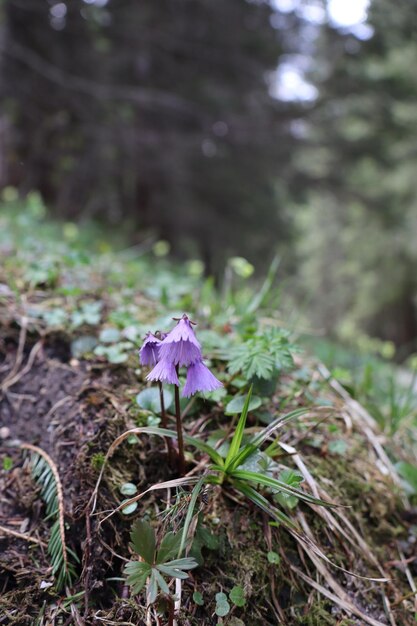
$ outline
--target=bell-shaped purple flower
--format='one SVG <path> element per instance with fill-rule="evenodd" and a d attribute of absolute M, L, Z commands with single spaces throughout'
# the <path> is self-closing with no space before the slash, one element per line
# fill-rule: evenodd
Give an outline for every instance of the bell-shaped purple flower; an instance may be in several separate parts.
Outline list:
<path fill-rule="evenodd" d="M 143 344 L 139 352 L 140 361 L 143 366 L 151 366 L 155 365 L 159 360 L 159 351 L 161 343 L 160 339 L 150 332 L 148 332 L 146 336 Z"/>
<path fill-rule="evenodd" d="M 147 374 L 146 380 L 151 381 L 158 381 L 176 385 L 179 386 L 179 381 L 175 366 L 174 364 L 170 362 L 163 358 L 161 358 L 158 362 L 148 375 Z"/>
<path fill-rule="evenodd" d="M 170 362 L 177 366 L 188 366 L 193 363 L 202 360 L 201 347 L 195 335 L 189 318 L 184 314 L 175 327 L 168 334 L 161 344 L 160 349 L 160 358 Z"/>
<path fill-rule="evenodd" d="M 224 386 L 210 371 L 203 363 L 202 359 L 188 366 L 187 372 L 187 376 L 185 385 L 182 391 L 182 397 L 189 397 L 193 395 L 197 392 L 206 392 L 213 391 L 218 388 Z"/>

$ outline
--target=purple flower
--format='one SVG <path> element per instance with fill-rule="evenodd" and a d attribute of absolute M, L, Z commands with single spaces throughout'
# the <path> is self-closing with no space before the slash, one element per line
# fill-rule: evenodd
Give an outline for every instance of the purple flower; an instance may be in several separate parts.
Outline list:
<path fill-rule="evenodd" d="M 172 384 L 179 386 L 179 381 L 175 366 L 174 364 L 170 362 L 163 358 L 162 357 L 159 361 L 151 371 L 146 378 L 146 380 L 151 381 L 157 381 L 164 382 Z"/>
<path fill-rule="evenodd" d="M 148 332 L 139 353 L 140 359 L 141 364 L 145 366 L 153 366 L 158 362 L 159 358 L 159 347 L 161 343 L 160 339 L 150 332 Z"/>
<path fill-rule="evenodd" d="M 202 360 L 201 347 L 195 335 L 189 318 L 184 314 L 172 331 L 171 331 L 162 342 L 160 348 L 160 357 L 178 366 L 186 366 Z"/>
<path fill-rule="evenodd" d="M 200 361 L 191 364 L 188 368 L 186 382 L 182 392 L 182 397 L 189 397 L 195 394 L 196 392 L 213 391 L 218 388 L 224 386 L 210 371 L 203 363 L 201 359 Z"/>

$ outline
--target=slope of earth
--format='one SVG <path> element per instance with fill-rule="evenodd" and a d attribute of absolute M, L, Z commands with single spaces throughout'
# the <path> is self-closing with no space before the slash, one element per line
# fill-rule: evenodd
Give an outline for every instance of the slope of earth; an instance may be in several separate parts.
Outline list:
<path fill-rule="evenodd" d="M 32 625 L 61 624 L 147 624 L 311 625 L 413 625 L 416 608 L 416 511 L 408 499 L 393 462 L 407 459 L 406 451 L 384 438 L 371 418 L 322 367 L 296 351 L 273 309 L 271 281 L 255 294 L 243 283 L 220 298 L 209 281 L 199 277 L 197 265 L 173 269 L 136 249 L 123 253 L 87 253 L 60 235 L 60 227 L 43 221 L 35 215 L 19 222 L 10 213 L 2 218 L 1 252 L 5 260 L 0 275 L 0 459 L 0 624 Z M 187 545 L 200 564 L 187 578 L 171 580 L 168 594 L 159 593 L 156 602 L 148 604 L 145 590 L 133 595 L 122 574 L 126 562 L 134 557 L 128 541 L 134 519 L 148 519 L 160 540 L 169 531 L 181 531 L 191 504 L 191 485 L 178 483 L 175 463 L 169 464 L 163 438 L 138 432 L 120 439 L 107 460 L 106 455 L 117 438 L 130 429 L 158 426 L 160 416 L 155 393 L 144 399 L 147 369 L 139 367 L 137 351 L 146 330 L 166 329 L 186 309 L 198 323 L 197 332 L 211 365 L 225 388 L 182 404 L 185 433 L 216 446 L 222 456 L 226 453 L 237 422 L 236 396 L 244 397 L 252 383 L 255 397 L 244 432 L 247 439 L 292 410 L 303 409 L 296 418 L 271 433 L 261 457 L 253 456 L 256 469 L 277 474 L 284 483 L 338 506 L 326 507 L 259 487 L 262 496 L 282 509 L 295 525 L 292 533 L 230 485 L 210 485 L 196 501 Z M 57 498 L 62 511 L 65 552 L 72 572 L 60 586 L 58 569 L 53 568 L 50 537 L 55 513 L 48 514 L 42 483 L 32 469 L 40 458 L 62 485 Z M 187 445 L 187 477 L 200 477 L 209 471 L 208 456 Z M 143 494 L 130 510 L 119 507 L 129 493 Z M 168 419 L 174 429 L 171 393 L 167 392 Z M 277 360 L 270 369 L 264 367 L 273 350 Z M 257 347 L 256 355 L 245 352 L 250 344 Z M 173 479 L 171 487 L 160 484 Z"/>

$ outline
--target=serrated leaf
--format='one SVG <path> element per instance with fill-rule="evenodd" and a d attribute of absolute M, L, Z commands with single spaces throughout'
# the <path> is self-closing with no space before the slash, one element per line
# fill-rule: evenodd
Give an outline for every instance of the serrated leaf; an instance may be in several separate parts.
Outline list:
<path fill-rule="evenodd" d="M 162 576 L 156 568 L 152 568 L 152 572 L 162 592 L 168 595 L 169 595 L 169 588 L 166 582 Z"/>
<path fill-rule="evenodd" d="M 151 569 L 151 575 L 148 586 L 148 600 L 149 604 L 153 604 L 155 602 L 158 592 L 158 588 L 157 579 L 155 575 L 155 569 Z"/>
<path fill-rule="evenodd" d="M 164 574 L 173 578 L 186 579 L 188 578 L 188 574 L 183 571 L 183 570 L 176 568 L 167 566 L 162 564 L 158 564 L 157 569 Z"/>
<path fill-rule="evenodd" d="M 149 575 L 151 571 L 149 564 L 141 562 L 135 561 L 129 561 L 124 568 L 123 573 L 127 578 L 126 581 L 128 585 L 132 587 L 132 594 L 136 594 L 140 592 L 144 586 Z"/>
<path fill-rule="evenodd" d="M 155 535 L 154 530 L 149 523 L 143 520 L 136 520 L 132 528 L 130 535 L 133 549 L 149 564 L 153 564 L 155 551 Z"/>
<path fill-rule="evenodd" d="M 194 558 L 188 557 L 183 557 L 185 558 L 181 558 L 166 562 L 165 565 L 171 567 L 173 567 L 186 570 L 192 569 L 198 566 L 198 564 Z"/>
<path fill-rule="evenodd" d="M 159 549 L 157 553 L 156 563 L 158 564 L 163 563 L 167 561 L 177 554 L 180 546 L 181 540 L 181 533 L 175 534 L 169 531 L 163 538 L 160 545 Z"/>

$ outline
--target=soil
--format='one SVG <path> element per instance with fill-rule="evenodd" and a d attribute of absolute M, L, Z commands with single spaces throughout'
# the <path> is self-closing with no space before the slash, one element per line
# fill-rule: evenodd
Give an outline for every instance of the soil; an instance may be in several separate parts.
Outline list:
<path fill-rule="evenodd" d="M 16 382 L 4 389 L 0 402 L 1 451 L 0 495 L 0 535 L 0 585 L 1 599 L 0 624 L 31 625 L 148 624 L 149 620 L 143 598 L 132 598 L 121 577 L 122 566 L 130 556 L 128 545 L 131 520 L 148 513 L 152 518 L 165 508 L 164 496 L 151 493 L 143 499 L 137 511 L 128 517 L 119 513 L 102 523 L 103 511 L 110 511 L 121 502 L 119 487 L 124 481 L 139 484 L 141 489 L 176 475 L 168 467 L 163 443 L 144 437 L 132 444 L 124 443 L 113 456 L 99 489 L 96 515 L 91 515 L 91 498 L 105 454 L 116 437 L 134 424 L 129 406 L 139 383 L 131 368 L 113 366 L 97 361 L 79 361 L 71 357 L 68 340 L 64 337 L 29 338 L 19 358 L 18 337 L 8 330 L 3 345 L 0 373 L 4 385 L 20 358 Z M 249 626 L 281 624 L 310 626 L 364 624 L 360 619 L 343 611 L 338 604 L 318 593 L 295 573 L 300 570 L 316 580 L 317 574 L 294 541 L 281 529 L 271 528 L 266 517 L 249 503 L 212 489 L 208 502 L 199 503 L 205 526 L 212 538 L 203 548 L 204 562 L 183 585 L 181 612 L 176 623 L 187 625 L 228 624 L 232 626 Z M 385 597 L 390 598 L 393 618 L 398 626 L 413 625 L 412 600 L 401 601 L 410 591 L 398 551 L 399 546 L 416 574 L 413 522 L 400 515 L 399 495 L 389 495 L 385 481 L 366 468 L 362 477 L 354 468 L 327 462 L 326 457 L 305 445 L 305 453 L 325 481 L 344 485 L 342 495 L 356 508 L 352 517 L 384 566 L 391 567 L 392 579 Z M 76 583 L 66 594 L 56 594 L 47 547 L 50 529 L 38 488 L 32 477 L 28 454 L 19 446 L 22 442 L 36 445 L 48 454 L 56 465 L 62 484 L 64 496 L 67 544 L 78 558 Z M 350 600 L 366 614 L 383 624 L 390 624 L 379 586 L 338 572 L 337 579 Z M 302 509 L 329 554 L 362 575 L 376 574 L 365 560 L 355 556 L 323 526 L 323 520 Z M 224 622 L 215 615 L 215 594 L 221 591 L 229 592 L 236 583 L 244 588 L 247 599 L 245 607 L 234 606 Z M 269 564 L 265 554 L 272 549 L 280 553 L 279 564 Z M 193 591 L 203 592 L 205 603 L 202 607 L 193 601 Z M 65 604 L 64 597 L 79 594 Z"/>

